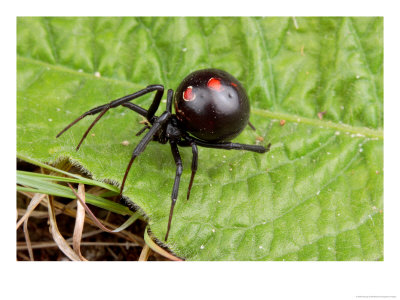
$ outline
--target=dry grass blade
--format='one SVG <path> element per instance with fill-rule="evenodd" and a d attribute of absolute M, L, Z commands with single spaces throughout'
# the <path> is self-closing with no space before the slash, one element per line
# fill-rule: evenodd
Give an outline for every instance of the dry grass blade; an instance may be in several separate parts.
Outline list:
<path fill-rule="evenodd" d="M 28 220 L 30 215 L 41 201 L 43 200 L 46 195 L 44 194 L 34 194 L 34 196 L 32 197 L 30 202 L 25 213 L 17 223 L 16 227 L 17 231 L 19 227 L 23 221 L 23 230 L 28 251 L 30 260 L 34 262 L 34 258 L 31 243 L 27 223 L 28 225 Z"/>
<path fill-rule="evenodd" d="M 46 195 L 44 194 L 40 194 L 36 193 L 32 198 L 29 204 L 25 213 L 20 219 L 17 223 L 16 228 L 17 230 L 21 224 L 26 220 L 28 219 L 30 215 L 37 206 L 43 199 Z"/>
<path fill-rule="evenodd" d="M 31 242 L 27 225 L 28 223 L 28 219 L 27 217 L 23 224 L 23 228 L 25 240 L 26 242 L 27 248 L 29 255 L 29 259 L 32 261 L 34 261 L 34 259 L 32 247 Z"/>
<path fill-rule="evenodd" d="M 89 208 L 84 201 L 71 185 L 71 184 L 68 183 L 68 185 L 76 196 L 78 200 L 78 201 L 84 208 L 88 214 L 97 226 L 101 229 L 112 234 L 113 230 L 109 229 L 102 224 Z"/>
<path fill-rule="evenodd" d="M 38 219 L 48 218 L 48 212 L 46 211 L 33 211 L 30 213 L 30 217 Z M 27 211 L 26 209 L 18 208 L 17 210 L 18 216 L 22 216 L 21 217 L 25 215 Z"/>
<path fill-rule="evenodd" d="M 25 261 L 29 261 L 30 259 L 30 258 L 21 252 L 17 252 L 17 257 L 18 257 Z M 18 247 L 17 250 L 19 250 Z"/>
<path fill-rule="evenodd" d="M 143 238 L 128 231 L 125 230 L 121 232 L 115 232 L 113 233 L 122 238 L 132 242 L 137 243 L 142 246 L 145 244 Z M 54 206 L 56 210 L 60 211 L 64 214 L 70 216 L 74 218 L 76 217 L 76 210 L 68 208 L 67 206 L 61 203 L 54 200 L 53 201 Z M 116 228 L 119 227 L 115 225 L 104 220 L 100 220 L 101 223 L 111 228 Z M 85 221 L 86 223 L 92 225 L 92 226 L 96 226 L 96 224 L 91 218 L 87 217 L 86 216 Z M 48 207 L 48 205 L 47 201 L 43 201 L 41 204 L 47 207 Z"/>
<path fill-rule="evenodd" d="M 164 257 L 174 261 L 181 261 L 183 260 L 171 254 L 162 248 L 153 241 L 148 234 L 148 230 L 146 226 L 145 234 L 144 235 L 144 239 L 147 245 L 155 252 L 159 254 Z"/>
<path fill-rule="evenodd" d="M 104 246 L 108 247 L 109 246 L 115 246 L 128 248 L 131 247 L 140 247 L 142 246 L 136 243 L 126 242 L 81 242 L 80 246 L 89 246 L 93 247 Z M 54 242 L 33 242 L 31 245 L 32 249 L 41 249 L 45 248 L 58 247 L 58 245 Z M 27 250 L 28 248 L 25 244 L 21 243 L 17 243 L 17 250 Z M 68 244 L 72 245 L 72 241 L 67 240 Z"/>
<path fill-rule="evenodd" d="M 78 200 L 78 201 L 84 208 L 95 224 L 101 229 L 107 232 L 111 233 L 115 233 L 124 230 L 138 218 L 138 215 L 133 215 L 124 223 L 119 227 L 118 228 L 113 230 L 106 227 L 101 223 L 82 199 L 76 192 L 74 188 L 68 183 L 68 185 L 76 196 Z"/>
<path fill-rule="evenodd" d="M 77 211 L 73 236 L 73 248 L 74 250 L 78 255 L 82 261 L 86 261 L 88 260 L 82 256 L 80 249 L 80 245 L 81 243 L 84 224 L 85 218 L 85 209 L 83 205 L 82 205 L 80 201 L 77 201 Z M 78 187 L 78 194 L 83 202 L 85 202 L 85 188 L 84 184 L 80 183 Z"/>
<path fill-rule="evenodd" d="M 48 201 L 49 206 L 48 204 L 49 217 L 51 233 L 53 237 L 54 240 L 61 251 L 69 258 L 74 261 L 80 261 L 81 259 L 73 250 L 66 241 L 61 234 L 58 229 L 57 224 L 55 217 L 54 205 L 53 203 L 52 196 L 47 195 Z"/>
<path fill-rule="evenodd" d="M 147 261 L 151 251 L 150 247 L 149 247 L 146 243 L 142 249 L 139 259 L 139 261 Z"/>

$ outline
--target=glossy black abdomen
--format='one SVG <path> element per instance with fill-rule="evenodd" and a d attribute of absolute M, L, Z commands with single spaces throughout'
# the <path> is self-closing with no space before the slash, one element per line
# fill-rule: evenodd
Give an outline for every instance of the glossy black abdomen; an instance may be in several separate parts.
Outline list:
<path fill-rule="evenodd" d="M 238 80 L 228 73 L 224 71 L 216 69 L 204 69 L 189 74 L 182 82 L 176 91 L 174 100 L 176 115 L 182 127 L 196 137 L 205 141 L 214 142 L 219 142 L 228 141 L 236 137 L 248 124 L 250 109 L 248 98 L 244 89 Z"/>

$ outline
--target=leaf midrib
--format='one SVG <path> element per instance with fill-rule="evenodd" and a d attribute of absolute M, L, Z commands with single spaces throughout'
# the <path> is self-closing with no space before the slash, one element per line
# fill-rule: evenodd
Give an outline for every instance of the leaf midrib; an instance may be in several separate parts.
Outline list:
<path fill-rule="evenodd" d="M 280 112 L 266 110 L 257 108 L 253 108 L 251 113 L 261 116 L 277 120 L 283 120 L 296 123 L 310 125 L 316 127 L 328 128 L 349 134 L 354 134 L 358 137 L 369 137 L 376 138 L 383 141 L 383 129 L 373 129 L 365 127 L 359 127 L 341 123 L 335 123 L 331 121 L 327 121 L 304 117 L 296 115 Z M 125 80 L 123 80 L 105 77 L 97 77 L 93 74 L 78 71 L 65 66 L 56 65 L 39 60 L 18 55 L 17 54 L 17 59 L 42 66 L 48 68 L 74 74 L 81 76 L 109 82 L 113 82 L 130 86 L 134 85 L 133 83 Z"/>
<path fill-rule="evenodd" d="M 383 130 L 378 129 L 378 130 L 365 127 L 361 127 L 353 126 L 343 123 L 335 123 L 331 121 L 325 121 L 316 119 L 308 118 L 296 115 L 278 112 L 274 112 L 257 108 L 252 108 L 252 113 L 260 116 L 267 117 L 272 119 L 289 121 L 290 122 L 305 124 L 320 127 L 334 129 L 338 131 L 344 132 L 347 134 L 354 134 L 358 137 L 370 137 L 379 139 L 383 141 Z"/>

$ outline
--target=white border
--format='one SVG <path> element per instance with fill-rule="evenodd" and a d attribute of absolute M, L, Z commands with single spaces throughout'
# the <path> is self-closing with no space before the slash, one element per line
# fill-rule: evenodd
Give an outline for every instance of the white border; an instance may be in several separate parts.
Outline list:
<path fill-rule="evenodd" d="M 399 251 L 399 170 L 399 129 L 399 66 L 398 8 L 383 1 L 266 1 L 259 0 L 233 1 L 214 0 L 184 1 L 65 1 L 36 1 L 15 1 L 2 6 L 1 19 L 2 40 L 1 55 L 3 59 L 1 76 L 2 90 L 1 126 L 2 130 L 2 183 L 11 191 L 3 196 L 1 264 L 2 284 L 1 293 L 12 298 L 47 299 L 81 298 L 92 295 L 96 299 L 146 298 L 187 299 L 357 299 L 356 296 L 400 296 L 398 287 Z M 15 263 L 15 179 L 8 174 L 15 172 L 15 129 L 9 124 L 15 124 L 16 74 L 16 22 L 15 17 L 31 15 L 89 15 L 121 16 L 128 15 L 212 16 L 243 15 L 294 15 L 303 16 L 324 15 L 385 16 L 385 26 L 385 161 L 385 262 L 267 262 L 173 263 L 25 263 Z"/>

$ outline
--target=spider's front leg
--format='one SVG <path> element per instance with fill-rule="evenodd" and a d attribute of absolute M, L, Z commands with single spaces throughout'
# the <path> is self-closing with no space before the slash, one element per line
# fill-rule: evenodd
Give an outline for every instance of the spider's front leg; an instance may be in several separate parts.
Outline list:
<path fill-rule="evenodd" d="M 170 112 L 172 115 L 172 110 L 173 94 L 173 90 L 169 89 L 167 92 L 167 98 L 166 107 L 166 111 Z M 151 110 L 155 101 L 153 101 L 153 103 L 149 110 L 149 112 L 147 116 L 146 117 L 147 119 L 150 123 L 151 125 L 154 121 L 153 118 L 156 111 L 159 105 L 159 101 L 158 100 L 157 107 L 155 110 Z M 150 129 L 150 128 L 149 124 L 145 124 L 145 125 L 137 134 L 136 132 L 136 136 L 140 136 L 145 130 Z M 135 105 L 131 103 L 127 103 L 125 104 L 133 105 Z M 154 107 L 156 107 L 155 104 Z M 128 106 L 127 106 L 128 108 L 130 107 Z"/>
<path fill-rule="evenodd" d="M 127 177 L 133 162 L 137 156 L 138 156 L 144 151 L 146 147 L 163 125 L 169 121 L 171 116 L 171 112 L 165 111 L 160 117 L 156 118 L 153 125 L 147 133 L 143 138 L 138 144 L 134 150 L 132 154 L 132 156 L 129 162 L 123 178 L 122 184 L 121 185 L 119 197 L 121 197 Z"/>
<path fill-rule="evenodd" d="M 162 85 L 149 85 L 148 87 L 132 94 L 128 95 L 112 101 L 107 104 L 102 105 L 92 109 L 86 112 L 80 116 L 64 128 L 61 132 L 57 134 L 57 138 L 79 121 L 85 117 L 89 115 L 94 115 L 100 113 L 97 117 L 92 123 L 86 131 L 80 141 L 76 149 L 77 151 L 89 132 L 99 120 L 109 109 L 114 108 L 121 105 L 126 107 L 136 112 L 145 117 L 152 123 L 154 122 L 154 115 L 159 106 L 163 94 L 164 88 Z M 128 102 L 153 91 L 156 91 L 156 94 L 150 107 L 149 110 L 144 109 L 138 105 Z"/>

